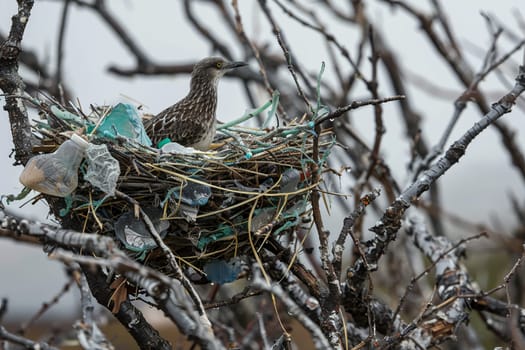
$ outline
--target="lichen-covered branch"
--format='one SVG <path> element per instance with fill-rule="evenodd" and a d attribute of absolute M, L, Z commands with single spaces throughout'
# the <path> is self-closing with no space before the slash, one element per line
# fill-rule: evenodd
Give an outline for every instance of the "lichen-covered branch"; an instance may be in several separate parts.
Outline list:
<path fill-rule="evenodd" d="M 18 3 L 18 12 L 12 18 L 12 22 L 11 29 L 5 41 L 0 44 L 0 89 L 5 93 L 5 104 L 4 109 L 8 112 L 13 140 L 15 147 L 15 158 L 18 164 L 25 164 L 32 154 L 32 139 L 31 128 L 26 108 L 21 96 L 23 96 L 25 86 L 23 81 L 18 72 L 19 64 L 19 58 L 21 50 L 21 45 L 25 29 L 29 19 L 34 0 L 20 0 Z"/>

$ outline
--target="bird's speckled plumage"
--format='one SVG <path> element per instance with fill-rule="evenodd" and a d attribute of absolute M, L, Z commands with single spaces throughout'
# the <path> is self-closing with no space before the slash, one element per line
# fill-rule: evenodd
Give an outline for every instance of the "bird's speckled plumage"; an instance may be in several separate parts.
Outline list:
<path fill-rule="evenodd" d="M 168 137 L 175 142 L 201 150 L 207 150 L 212 142 L 215 135 L 216 127 L 217 87 L 219 79 L 227 72 L 232 69 L 246 65 L 242 62 L 230 62 L 218 57 L 209 57 L 200 61 L 194 66 L 191 77 L 190 90 L 187 96 L 172 106 L 167 108 L 154 117 L 145 122 L 145 128 L 148 135 L 155 144 Z"/>

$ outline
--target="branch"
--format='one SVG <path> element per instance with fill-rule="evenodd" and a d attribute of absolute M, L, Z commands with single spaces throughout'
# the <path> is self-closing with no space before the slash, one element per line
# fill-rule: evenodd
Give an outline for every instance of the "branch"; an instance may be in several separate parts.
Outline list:
<path fill-rule="evenodd" d="M 357 259 L 353 266 L 347 272 L 347 283 L 343 298 L 352 311 L 360 310 L 366 314 L 366 305 L 358 306 L 362 301 L 362 296 L 365 291 L 364 284 L 369 269 L 375 270 L 380 259 L 389 244 L 396 238 L 405 210 L 410 207 L 412 202 L 429 189 L 433 183 L 456 163 L 464 154 L 471 141 L 497 119 L 510 111 L 516 99 L 525 89 L 525 66 L 520 66 L 514 88 L 497 102 L 493 104 L 491 110 L 449 148 L 445 155 L 426 171 L 399 196 L 385 211 L 382 217 L 370 230 L 376 233 L 376 237 L 371 241 L 367 243 L 366 256 L 366 262 L 361 258 Z"/>
<path fill-rule="evenodd" d="M 340 275 L 341 271 L 342 259 L 343 261 L 344 246 L 347 236 L 351 236 L 355 247 L 359 251 L 362 258 L 366 258 L 359 242 L 354 238 L 353 231 L 353 227 L 356 222 L 365 212 L 366 207 L 372 203 L 380 194 L 380 189 L 375 189 L 375 190 L 364 195 L 360 199 L 355 209 L 349 215 L 344 218 L 342 227 L 333 247 L 332 252 L 333 258 L 332 263 L 337 274 Z"/>
<path fill-rule="evenodd" d="M 258 0 L 259 4 L 272 28 L 273 33 L 277 39 L 278 43 L 282 50 L 285 57 L 288 69 L 295 83 L 297 91 L 299 95 L 303 100 L 309 111 L 312 111 L 312 108 L 306 95 L 299 83 L 296 72 L 297 71 L 303 80 L 311 94 L 313 97 L 315 94 L 315 89 L 311 85 L 305 75 L 300 68 L 300 66 L 295 62 L 297 61 L 296 57 L 292 55 L 290 51 L 289 46 L 284 38 L 282 33 L 279 27 L 271 13 L 270 9 L 267 5 L 266 0 Z"/>
<path fill-rule="evenodd" d="M 58 258 L 67 263 L 77 262 L 81 264 L 91 289 L 100 304 L 108 308 L 113 292 L 110 286 L 110 282 L 100 268 L 94 271 L 89 267 L 101 265 L 109 267 L 116 273 L 120 273 L 137 282 L 136 276 L 152 278 L 182 296 L 178 298 L 177 304 L 181 304 L 187 296 L 183 293 L 179 293 L 180 286 L 173 283 L 173 280 L 150 268 L 133 261 L 115 246 L 115 242 L 109 237 L 66 230 L 53 226 L 13 216 L 0 209 L 0 236 L 17 237 L 31 236 L 39 238 L 41 242 L 53 243 L 72 251 L 81 251 L 85 254 L 91 254 L 99 258 L 89 258 L 78 255 L 59 253 L 55 252 L 53 257 Z M 124 300 L 115 316 L 135 339 L 141 348 L 170 349 L 169 343 L 160 337 L 158 333 L 147 321 L 129 300 Z M 180 331 L 190 331 L 189 335 L 193 335 L 205 344 L 210 342 L 209 337 L 199 326 L 198 316 L 195 320 L 191 320 L 190 326 L 186 326 Z M 147 288 L 139 283 L 153 297 L 160 301 L 159 288 Z M 172 309 L 164 309 L 168 315 L 172 315 Z M 163 303 L 159 306 L 173 307 L 169 304 Z"/>
<path fill-rule="evenodd" d="M 447 62 L 449 66 L 466 89 L 469 87 L 475 78 L 470 67 L 463 57 L 458 47 L 454 43 L 458 41 L 452 37 L 452 31 L 446 29 L 449 41 L 445 42 L 441 39 L 438 33 L 433 26 L 435 15 L 427 16 L 423 13 L 407 4 L 406 2 L 394 0 L 381 0 L 384 2 L 401 8 L 416 19 L 432 44 L 441 57 Z M 500 134 L 502 141 L 508 152 L 513 164 L 517 169 L 524 180 L 525 178 L 525 157 L 518 143 L 516 143 L 514 132 L 503 122 L 499 121 L 493 124 Z M 489 113 L 490 109 L 482 93 L 478 93 L 475 99 L 479 109 L 484 114 Z M 452 46 L 457 49 L 452 52 L 448 48 Z"/>
<path fill-rule="evenodd" d="M 307 317 L 301 309 L 278 284 L 272 283 L 270 286 L 261 275 L 258 265 L 254 263 L 253 268 L 253 274 L 252 287 L 271 293 L 281 300 L 286 307 L 287 311 L 295 317 L 310 333 L 317 349 L 329 349 L 331 348 L 330 344 L 323 333 L 322 333 L 320 328 Z"/>
<path fill-rule="evenodd" d="M 184 0 L 184 9 L 186 16 L 193 25 L 201 35 L 207 39 L 207 41 L 211 43 L 213 51 L 217 51 L 227 59 L 232 60 L 233 56 L 228 46 L 220 41 L 215 35 L 202 24 L 198 21 L 193 12 L 191 5 L 195 1 Z"/>
<path fill-rule="evenodd" d="M 326 115 L 317 119 L 315 123 L 318 125 L 328 120 L 333 120 L 340 117 L 350 110 L 357 109 L 361 107 L 369 105 L 373 105 L 373 106 L 393 101 L 403 100 L 406 97 L 403 95 L 398 95 L 379 99 L 372 99 L 364 101 L 355 101 L 348 105 L 341 107 L 339 107 L 333 111 Z"/>
<path fill-rule="evenodd" d="M 0 326 L 0 339 L 7 341 L 7 342 L 17 344 L 24 347 L 26 349 L 31 349 L 54 350 L 58 350 L 60 349 L 50 346 L 44 342 L 35 342 L 26 338 L 19 336 L 9 332 L 2 326 Z"/>
<path fill-rule="evenodd" d="M 124 300 L 120 305 L 119 309 L 114 315 L 134 339 L 141 349 L 148 349 L 171 350 L 172 348 L 168 341 L 167 341 L 160 336 L 157 330 L 152 327 L 144 317 L 141 311 L 136 308 L 129 300 Z M 89 284 L 90 288 L 99 304 L 107 308 L 110 303 L 113 292 L 105 275 L 100 268 L 94 270 L 89 266 L 81 264 L 83 273 L 84 273 Z"/>
<path fill-rule="evenodd" d="M 433 332 L 433 342 L 440 342 L 449 337 L 454 335 L 461 323 L 468 323 L 470 308 L 490 312 L 501 317 L 509 317 L 512 311 L 518 312 L 518 317 L 515 321 L 522 335 L 525 335 L 525 310 L 516 305 L 512 305 L 509 301 L 505 303 L 486 295 L 474 284 L 464 266 L 459 263 L 460 253 L 453 250 L 461 250 L 461 245 L 453 245 L 446 237 L 434 237 L 428 231 L 422 218 L 419 214 L 415 213 L 408 218 L 407 234 L 412 237 L 414 243 L 430 260 L 433 264 L 428 268 L 435 268 L 436 274 L 436 289 L 441 301 L 436 306 L 432 306 L 422 315 L 423 321 L 422 326 Z M 505 283 L 507 283 L 523 259 L 520 258 L 505 278 Z M 491 293 L 498 289 L 493 289 L 487 293 Z"/>
<path fill-rule="evenodd" d="M 0 46 L 0 89 L 6 94 L 4 109 L 8 112 L 15 151 L 15 159 L 17 164 L 25 164 L 32 155 L 32 138 L 30 122 L 28 116 L 26 107 L 21 97 L 24 93 L 25 86 L 18 72 L 19 64 L 19 58 L 21 50 L 21 44 L 26 26 L 30 15 L 33 4 L 33 0 L 18 0 L 18 13 L 13 16 L 11 28 L 8 37 Z"/>
<path fill-rule="evenodd" d="M 73 273 L 77 274 L 76 278 L 80 292 L 81 305 L 82 311 L 82 322 L 78 322 L 73 326 L 76 329 L 79 342 L 84 349 L 95 349 L 99 350 L 110 349 L 114 349 L 113 345 L 109 342 L 94 321 L 94 312 L 95 306 L 93 302 L 93 296 L 89 288 L 86 276 L 80 272 L 80 266 L 75 263 Z"/>
<path fill-rule="evenodd" d="M 504 96 L 496 103 L 491 106 L 491 110 L 476 123 L 459 139 L 450 146 L 445 155 L 436 162 L 430 169 L 426 171 L 408 188 L 402 193 L 398 200 L 408 207 L 413 199 L 417 198 L 430 187 L 430 185 L 434 182 L 455 164 L 464 154 L 466 149 L 473 139 L 489 126 L 505 114 L 510 112 L 518 96 L 522 94 L 525 89 L 525 66 L 520 66 L 519 71 L 514 88 L 508 94 Z"/>
<path fill-rule="evenodd" d="M 496 32 L 493 36 L 493 40 L 491 46 L 485 56 L 482 67 L 480 71 L 471 82 L 468 88 L 456 100 L 454 104 L 455 109 L 454 113 L 439 142 L 430 153 L 429 153 L 414 166 L 414 179 L 422 170 L 426 169 L 431 162 L 440 154 L 441 154 L 450 135 L 461 114 L 466 107 L 468 100 L 479 93 L 478 88 L 480 82 L 484 80 L 489 73 L 496 69 L 505 62 L 516 52 L 522 48 L 525 44 L 525 40 L 520 41 L 517 45 L 499 59 L 492 62 L 490 60 L 495 54 L 496 48 L 496 44 L 501 32 Z"/>
<path fill-rule="evenodd" d="M 66 0 L 71 1 L 80 6 L 90 8 L 95 11 L 116 34 L 123 44 L 136 59 L 138 66 L 147 66 L 150 64 L 150 60 L 141 48 L 135 42 L 128 33 L 121 23 L 118 22 L 107 9 L 104 0 L 95 0 L 91 2 L 87 2 L 82 0 Z"/>
<path fill-rule="evenodd" d="M 57 53 L 57 57 L 55 77 L 55 81 L 58 88 L 58 91 L 62 85 L 63 71 L 64 44 L 65 40 L 67 21 L 71 4 L 71 0 L 65 0 L 63 7 L 59 32 L 58 38 Z M 61 100 L 62 104 L 65 105 L 67 101 Z M 62 96 L 56 96 L 58 97 L 62 98 Z"/>

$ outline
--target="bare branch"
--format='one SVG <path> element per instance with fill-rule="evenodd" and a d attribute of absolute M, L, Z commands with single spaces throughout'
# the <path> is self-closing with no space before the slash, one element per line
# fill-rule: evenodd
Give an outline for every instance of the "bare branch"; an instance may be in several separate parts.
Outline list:
<path fill-rule="evenodd" d="M 6 94 L 4 109 L 8 111 L 11 128 L 11 132 L 15 146 L 15 158 L 18 163 L 25 164 L 32 155 L 32 137 L 30 124 L 26 108 L 23 101 L 20 96 L 23 96 L 25 86 L 18 72 L 21 44 L 24 33 L 31 11 L 33 4 L 33 0 L 22 0 L 18 2 L 18 13 L 12 17 L 12 22 L 11 29 L 8 36 L 5 41 L 0 44 L 0 89 Z"/>

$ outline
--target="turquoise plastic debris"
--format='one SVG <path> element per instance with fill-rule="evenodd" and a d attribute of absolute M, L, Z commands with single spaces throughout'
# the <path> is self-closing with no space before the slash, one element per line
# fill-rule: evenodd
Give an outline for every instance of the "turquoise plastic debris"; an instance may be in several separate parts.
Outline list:
<path fill-rule="evenodd" d="M 263 124 L 262 128 L 264 129 L 268 127 L 271 121 L 274 117 L 276 115 L 276 111 L 279 104 L 280 94 L 278 90 L 274 90 L 272 94 L 271 107 L 270 111 L 269 111 L 266 119 Z M 276 117 L 277 125 L 279 121 Z"/>
<path fill-rule="evenodd" d="M 300 224 L 301 220 L 300 216 L 307 211 L 307 208 L 310 202 L 303 200 L 295 204 L 290 208 L 283 213 L 282 214 L 282 219 L 284 220 L 295 219 L 291 221 L 287 221 L 280 227 L 273 232 L 274 235 L 277 236 L 281 234 L 281 232 L 297 226 Z"/>
<path fill-rule="evenodd" d="M 271 100 L 270 100 L 258 108 L 246 110 L 244 114 L 241 117 L 234 120 L 217 126 L 217 130 L 221 131 L 237 125 L 254 117 L 261 113 L 269 107 L 272 106 L 273 101 Z M 278 100 L 278 92 L 277 94 L 277 102 Z"/>
<path fill-rule="evenodd" d="M 236 280 L 242 268 L 241 262 L 239 258 L 234 258 L 227 262 L 224 260 L 213 260 L 208 262 L 204 265 L 203 269 L 206 274 L 207 279 L 211 282 L 219 284 L 223 284 L 232 282 Z"/>
<path fill-rule="evenodd" d="M 222 238 L 232 236 L 234 233 L 233 228 L 229 226 L 223 224 L 219 224 L 218 231 L 215 233 L 200 237 L 197 246 L 197 248 L 202 251 L 208 244 L 216 241 Z"/>
<path fill-rule="evenodd" d="M 73 198 L 71 195 L 67 195 L 69 196 L 64 197 L 65 204 L 65 208 L 60 209 L 59 214 L 61 217 L 65 217 L 68 214 L 72 207 L 73 203 Z"/>
<path fill-rule="evenodd" d="M 321 82 L 322 76 L 324 72 L 325 68 L 325 62 L 323 61 L 321 65 L 321 68 L 318 75 L 317 80 L 316 93 L 317 97 L 317 101 L 316 108 L 318 112 L 321 107 L 322 105 L 321 102 L 321 95 L 320 91 L 321 87 Z"/>
<path fill-rule="evenodd" d="M 169 138 L 165 138 L 161 140 L 157 143 L 157 147 L 160 149 L 166 145 L 166 144 L 171 143 L 171 139 Z"/>
<path fill-rule="evenodd" d="M 141 144 L 147 146 L 151 146 L 152 142 L 146 133 L 140 116 L 134 106 L 129 104 L 118 103 L 96 128 L 96 134 L 103 137 L 111 139 L 115 139 L 119 136 L 124 136 Z M 88 132 L 91 133 L 95 127 L 88 127 Z"/>
<path fill-rule="evenodd" d="M 79 116 L 69 112 L 68 111 L 59 109 L 56 105 L 51 105 L 50 107 L 50 111 L 57 117 L 65 121 L 72 122 L 78 125 L 84 125 L 84 122 Z"/>
<path fill-rule="evenodd" d="M 24 187 L 20 193 L 16 195 L 14 194 L 4 195 L 0 196 L 0 202 L 4 202 L 3 201 L 5 198 L 6 202 L 8 205 L 14 201 L 18 201 L 23 199 L 32 191 L 30 188 L 26 187 Z"/>

